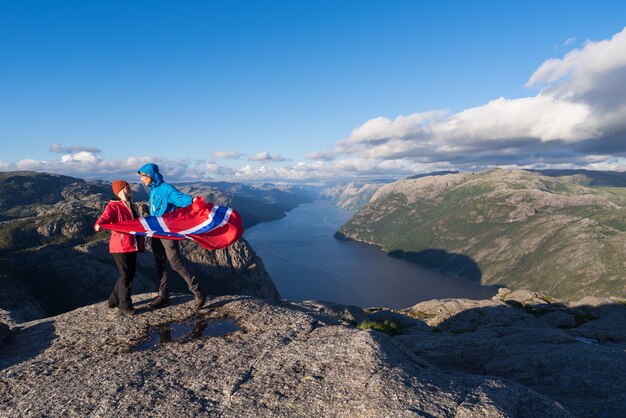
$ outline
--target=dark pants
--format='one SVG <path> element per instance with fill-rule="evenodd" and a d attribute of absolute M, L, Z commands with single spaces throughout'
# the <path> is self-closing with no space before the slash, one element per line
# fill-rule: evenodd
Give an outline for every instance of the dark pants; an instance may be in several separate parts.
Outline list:
<path fill-rule="evenodd" d="M 132 303 L 130 295 L 132 282 L 136 269 L 137 252 L 129 252 L 127 253 L 112 253 L 113 257 L 120 273 L 120 275 L 109 298 L 109 302 L 113 305 L 117 306 L 121 309 L 129 309 L 132 307 Z"/>
<path fill-rule="evenodd" d="M 167 263 L 168 261 L 173 270 L 177 272 L 186 282 L 190 291 L 195 295 L 200 295 L 200 291 L 198 282 L 196 278 L 191 272 L 180 253 L 179 244 L 177 241 L 165 239 L 152 238 L 151 242 L 159 280 L 159 296 L 169 296 L 168 283 L 168 278 Z"/>

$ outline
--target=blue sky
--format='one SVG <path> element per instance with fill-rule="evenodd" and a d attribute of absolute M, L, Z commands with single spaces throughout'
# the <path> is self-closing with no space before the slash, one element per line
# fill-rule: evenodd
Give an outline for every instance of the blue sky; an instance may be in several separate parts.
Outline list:
<path fill-rule="evenodd" d="M 491 166 L 625 169 L 621 112 L 606 118 L 606 106 L 620 110 L 626 103 L 610 86 L 626 85 L 621 34 L 626 24 L 626 4 L 622 1 L 387 1 L 149 1 L 82 1 L 2 1 L 0 12 L 0 170 L 31 169 L 95 178 L 134 175 L 133 167 L 156 160 L 165 172 L 178 179 L 309 180 L 328 178 L 394 177 L 440 169 L 478 169 Z M 588 63 L 605 63 L 600 70 Z"/>

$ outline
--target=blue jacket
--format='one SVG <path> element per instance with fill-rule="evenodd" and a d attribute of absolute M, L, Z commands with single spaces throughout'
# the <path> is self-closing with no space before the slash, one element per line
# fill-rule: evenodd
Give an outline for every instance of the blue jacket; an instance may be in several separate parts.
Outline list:
<path fill-rule="evenodd" d="M 156 164 L 146 164 L 139 168 L 138 172 L 148 174 L 152 180 L 150 185 L 149 200 L 149 213 L 153 216 L 159 216 L 172 211 L 180 207 L 184 207 L 189 205 L 193 202 L 193 197 L 181 192 L 168 183 L 164 182 L 163 178 Z"/>

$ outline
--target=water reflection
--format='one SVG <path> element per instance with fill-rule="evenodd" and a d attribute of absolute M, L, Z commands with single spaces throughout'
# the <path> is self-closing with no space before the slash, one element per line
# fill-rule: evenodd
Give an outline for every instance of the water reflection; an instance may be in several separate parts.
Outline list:
<path fill-rule="evenodd" d="M 133 347 L 131 350 L 136 352 L 141 351 L 157 349 L 161 344 L 174 342 L 179 343 L 184 343 L 193 340 L 206 337 L 218 337 L 230 334 L 240 329 L 234 321 L 228 318 L 219 320 L 193 316 L 185 321 L 174 321 L 161 324 L 149 328 L 147 340 Z"/>

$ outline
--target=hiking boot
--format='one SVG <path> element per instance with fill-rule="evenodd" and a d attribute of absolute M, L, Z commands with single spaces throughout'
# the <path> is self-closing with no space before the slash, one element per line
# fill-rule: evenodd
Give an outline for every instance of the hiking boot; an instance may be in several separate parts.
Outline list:
<path fill-rule="evenodd" d="M 154 310 L 162 308 L 169 305 L 169 297 L 167 296 L 163 296 L 159 295 L 155 300 L 148 304 L 148 308 L 152 310 Z"/>
<path fill-rule="evenodd" d="M 203 293 L 199 293 L 194 296 L 193 309 L 197 310 L 201 309 L 204 305 L 206 301 L 206 297 Z"/>
<path fill-rule="evenodd" d="M 108 305 L 107 303 L 108 308 L 112 309 L 117 307 L 117 304 L 113 302 L 110 300 L 108 300 Z"/>
<path fill-rule="evenodd" d="M 135 309 L 131 308 L 119 308 L 117 312 L 119 316 L 131 316 L 135 315 Z"/>

